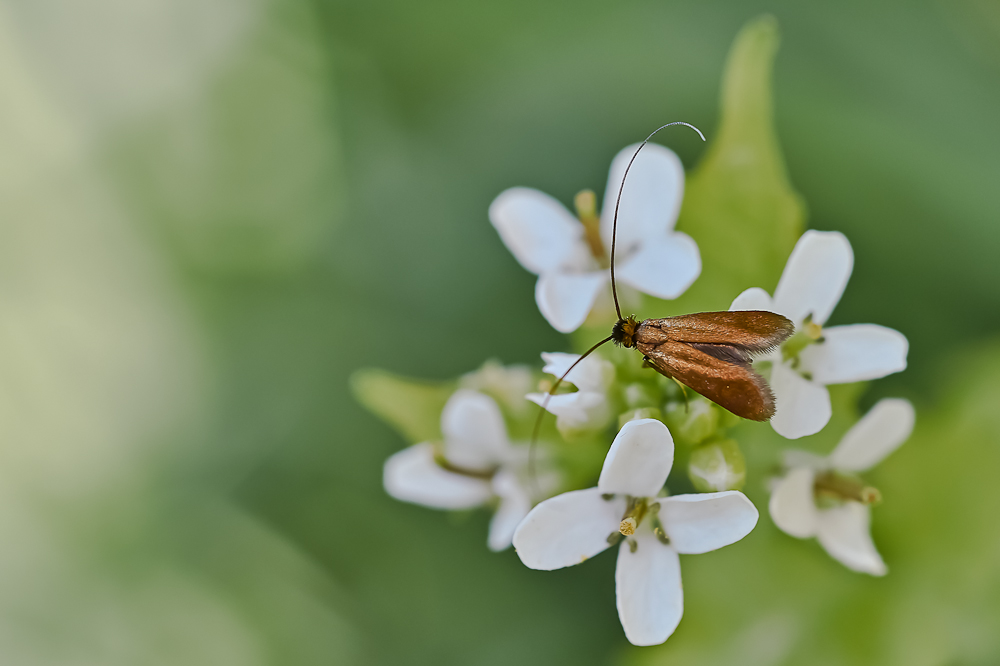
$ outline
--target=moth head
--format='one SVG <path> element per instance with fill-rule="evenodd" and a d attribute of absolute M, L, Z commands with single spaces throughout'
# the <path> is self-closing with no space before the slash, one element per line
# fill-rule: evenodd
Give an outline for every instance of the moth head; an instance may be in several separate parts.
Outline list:
<path fill-rule="evenodd" d="M 636 332 L 641 322 L 637 321 L 634 315 L 629 315 L 627 318 L 619 319 L 613 327 L 612 336 L 612 340 L 618 345 L 627 348 L 631 348 L 635 347 L 635 340 Z"/>

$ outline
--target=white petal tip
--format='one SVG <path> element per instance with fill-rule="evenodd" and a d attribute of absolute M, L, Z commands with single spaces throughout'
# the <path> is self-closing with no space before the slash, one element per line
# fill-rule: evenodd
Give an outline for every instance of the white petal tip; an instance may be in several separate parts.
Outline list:
<path fill-rule="evenodd" d="M 639 419 L 626 423 L 620 430 L 607 454 L 598 483 L 598 488 L 605 493 L 618 493 L 641 497 L 656 495 L 662 487 L 671 469 L 674 455 L 674 443 L 670 432 L 662 422 L 654 419 Z"/>
<path fill-rule="evenodd" d="M 433 445 L 426 443 L 412 446 L 396 453 L 386 460 L 383 470 L 383 482 L 386 492 L 397 500 L 439 509 L 465 509 L 480 506 L 493 497 L 489 483 L 480 479 L 475 479 L 446 471 L 435 462 Z"/>
<path fill-rule="evenodd" d="M 571 333 L 580 327 L 585 321 L 593 306 L 599 292 L 607 278 L 603 272 L 590 272 L 574 273 L 553 272 L 541 274 L 536 284 L 535 295 L 537 304 L 542 315 L 551 326 L 561 333 Z"/>
<path fill-rule="evenodd" d="M 812 470 L 807 468 L 794 469 L 776 483 L 769 502 L 769 513 L 775 525 L 785 533 L 797 538 L 808 538 L 816 535 L 817 515 L 814 498 L 814 475 Z"/>
<path fill-rule="evenodd" d="M 538 570 L 553 570 L 578 564 L 608 548 L 607 536 L 616 531 L 625 508 L 625 501 L 621 498 L 604 499 L 598 488 L 592 488 L 565 493 L 546 500 L 534 507 L 520 523 L 514 532 L 512 542 L 520 559 L 527 567 Z"/>
<path fill-rule="evenodd" d="M 682 554 L 698 554 L 713 551 L 741 540 L 753 530 L 759 520 L 759 513 L 751 501 L 739 491 L 714 492 L 673 496 L 660 501 L 660 518 L 673 547 Z"/>

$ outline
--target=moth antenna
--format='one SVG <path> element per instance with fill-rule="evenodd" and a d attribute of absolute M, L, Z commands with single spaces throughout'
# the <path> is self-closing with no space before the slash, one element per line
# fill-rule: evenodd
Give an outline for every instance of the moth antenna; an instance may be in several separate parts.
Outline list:
<path fill-rule="evenodd" d="M 700 137 L 703 141 L 707 141 L 701 131 L 696 127 L 688 123 L 681 121 L 676 121 L 664 125 L 653 131 L 642 143 L 636 150 L 629 162 L 623 175 L 616 202 L 613 223 L 611 253 L 610 262 L 611 282 L 615 306 L 618 319 L 622 320 L 622 315 L 617 294 L 615 275 L 615 261 L 617 218 L 624 185 L 629 171 L 638 154 L 654 135 L 665 128 L 676 125 L 681 125 L 686 126 L 694 130 Z"/>
<path fill-rule="evenodd" d="M 535 467 L 535 448 L 543 419 L 550 399 L 563 381 L 576 366 L 598 348 L 612 340 L 614 336 L 609 336 L 591 347 L 575 361 L 569 367 L 556 381 L 549 390 L 540 406 L 540 410 L 535 422 L 529 446 L 528 469 L 535 495 L 540 497 Z"/>

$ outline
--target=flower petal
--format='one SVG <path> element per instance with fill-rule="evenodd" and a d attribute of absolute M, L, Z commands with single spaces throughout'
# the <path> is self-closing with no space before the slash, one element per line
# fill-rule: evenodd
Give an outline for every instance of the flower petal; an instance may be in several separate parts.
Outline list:
<path fill-rule="evenodd" d="M 555 272 L 541 275 L 536 284 L 535 297 L 540 311 L 553 328 L 563 333 L 569 333 L 577 329 L 586 319 L 607 276 L 602 272 L 562 273 Z"/>
<path fill-rule="evenodd" d="M 679 158 L 670 150 L 658 144 L 648 143 L 639 153 L 628 172 L 628 180 L 622 192 L 618 215 L 617 250 L 625 252 L 643 243 L 645 239 L 658 238 L 673 230 L 680 208 L 684 187 L 684 170 Z M 613 160 L 602 206 L 601 232 L 607 246 L 610 247 L 615 208 L 625 170 L 640 144 L 634 144 L 621 150 Z"/>
<path fill-rule="evenodd" d="M 864 417 L 847 432 L 830 456 L 831 466 L 838 469 L 856 472 L 866 471 L 885 458 L 909 438 L 914 425 L 915 415 L 913 407 L 909 401 L 902 399 L 883 399 L 876 404 Z"/>
<path fill-rule="evenodd" d="M 444 470 L 434 461 L 434 447 L 428 443 L 422 443 L 404 449 L 389 457 L 384 464 L 383 481 L 387 494 L 399 500 L 440 509 L 465 509 L 480 506 L 493 497 L 489 482 L 481 479 L 464 476 Z"/>
<path fill-rule="evenodd" d="M 552 570 L 578 564 L 608 548 L 608 535 L 618 532 L 621 518 L 627 506 L 624 497 L 615 497 L 605 501 L 599 488 L 571 491 L 546 500 L 535 506 L 518 526 L 513 537 L 513 544 L 522 562 L 529 568 L 543 570 Z"/>
<path fill-rule="evenodd" d="M 829 393 L 825 386 L 806 379 L 782 362 L 775 362 L 772 367 L 771 385 L 776 401 L 776 413 L 770 422 L 776 432 L 789 439 L 795 439 L 819 432 L 828 422 L 832 413 Z"/>
<path fill-rule="evenodd" d="M 637 251 L 616 267 L 616 277 L 622 281 L 647 294 L 665 299 L 677 298 L 691 285 L 701 272 L 701 261 L 698 247 L 694 240 L 687 235 L 679 232 L 674 232 L 664 236 L 653 236 L 643 240 Z"/>
<path fill-rule="evenodd" d="M 814 471 L 808 468 L 797 468 L 791 470 L 786 476 L 778 481 L 773 489 L 769 504 L 769 512 L 772 519 L 779 529 L 792 536 L 799 538 L 808 538 L 816 535 L 818 518 L 814 497 Z"/>
<path fill-rule="evenodd" d="M 667 640 L 680 622 L 683 612 L 683 591 L 678 553 L 668 545 L 660 543 L 649 530 L 643 530 L 635 534 L 636 549 L 633 553 L 627 540 L 620 545 L 616 569 L 616 599 L 619 617 L 627 638 L 633 645 L 644 646 L 661 644 Z"/>
<path fill-rule="evenodd" d="M 814 381 L 823 384 L 838 384 L 876 379 L 905 369 L 907 364 L 908 340 L 900 333 L 892 329 L 872 324 L 847 325 L 823 329 L 824 342 L 812 345 L 803 350 L 800 356 L 802 368 L 812 373 Z"/>
<path fill-rule="evenodd" d="M 529 400 L 540 406 L 545 406 L 546 411 L 557 416 L 557 425 L 560 430 L 574 431 L 598 428 L 605 426 L 610 416 L 607 397 L 602 393 L 586 391 L 578 391 L 573 393 L 552 395 L 541 393 L 532 393 L 525 396 Z"/>
<path fill-rule="evenodd" d="M 444 437 L 444 455 L 450 464 L 469 469 L 489 469 L 504 459 L 510 447 L 505 424 L 499 408 L 493 399 L 481 393 L 467 389 L 459 389 L 450 397 L 443 410 L 441 426 Z"/>
<path fill-rule="evenodd" d="M 842 295 L 853 269 L 853 251 L 847 238 L 839 232 L 824 232 L 809 230 L 804 233 L 797 243 L 789 258 L 774 294 L 774 311 L 787 317 L 799 325 L 807 315 L 812 314 L 812 321 L 821 325 L 826 322 Z"/>
<path fill-rule="evenodd" d="M 493 201 L 489 209 L 489 217 L 504 243 L 523 267 L 536 274 L 553 271 L 576 265 L 589 253 L 584 240 L 584 227 L 564 206 L 551 196 L 532 188 L 516 187 L 504 191 Z"/>
<path fill-rule="evenodd" d="M 857 502 L 847 502 L 841 506 L 820 511 L 818 523 L 818 540 L 827 552 L 834 558 L 852 570 L 877 576 L 881 576 L 887 574 L 887 568 L 875 547 L 870 534 L 870 512 L 868 507 Z"/>
<path fill-rule="evenodd" d="M 752 531 L 758 520 L 759 514 L 752 502 L 740 491 L 724 491 L 722 492 L 679 495 L 660 500 L 659 517 L 673 547 L 681 554 L 696 554 L 708 552 L 739 541 Z"/>
<path fill-rule="evenodd" d="M 737 296 L 732 303 L 729 309 L 731 311 L 761 310 L 768 311 L 772 311 L 773 303 L 769 294 L 761 288 L 754 287 L 746 290 Z"/>
<path fill-rule="evenodd" d="M 591 355 L 579 362 L 566 377 L 562 382 L 574 385 L 582 391 L 595 391 L 602 392 L 614 381 L 615 369 L 613 364 L 597 355 Z M 545 363 L 542 371 L 557 377 L 562 377 L 570 367 L 580 359 L 580 355 L 576 354 L 554 352 L 552 353 L 543 352 L 541 356 Z"/>
<path fill-rule="evenodd" d="M 531 504 L 528 494 L 514 474 L 506 470 L 502 470 L 493 477 L 492 486 L 494 494 L 500 498 L 500 503 L 490 523 L 488 539 L 488 547 L 494 551 L 502 551 L 511 545 L 513 535 L 517 527 L 531 509 Z"/>
<path fill-rule="evenodd" d="M 626 494 L 640 497 L 655 496 L 663 486 L 672 467 L 674 452 L 674 443 L 670 432 L 662 422 L 654 419 L 640 419 L 627 422 L 620 430 L 608 452 L 598 482 L 601 492 Z"/>

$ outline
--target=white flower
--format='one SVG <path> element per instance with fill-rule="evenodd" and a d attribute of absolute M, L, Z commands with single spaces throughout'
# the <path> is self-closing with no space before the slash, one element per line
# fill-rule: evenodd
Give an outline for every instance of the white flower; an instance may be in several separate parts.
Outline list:
<path fill-rule="evenodd" d="M 870 534 L 870 503 L 878 498 L 878 492 L 862 483 L 855 475 L 871 468 L 899 447 L 910 435 L 914 422 L 914 409 L 908 401 L 900 399 L 884 399 L 878 403 L 848 432 L 830 455 L 824 458 L 799 451 L 786 451 L 786 462 L 790 471 L 774 485 L 769 505 L 770 515 L 780 529 L 792 536 L 800 538 L 816 537 L 825 550 L 834 558 L 852 570 L 878 576 L 885 575 L 887 569 L 875 547 Z"/>
<path fill-rule="evenodd" d="M 678 554 L 705 553 L 738 541 L 754 528 L 759 514 L 751 502 L 739 491 L 657 497 L 670 472 L 675 447 L 668 429 L 656 419 L 630 420 L 620 431 L 607 455 L 597 487 L 565 493 L 539 503 L 517 528 L 512 542 L 523 563 L 532 569 L 551 570 L 578 564 L 610 547 L 626 535 L 619 548 L 616 575 L 617 608 L 627 639 L 635 645 L 654 645 L 664 642 L 674 631 L 683 613 L 683 594 Z"/>
<path fill-rule="evenodd" d="M 536 300 L 542 314 L 554 328 L 564 333 L 574 331 L 585 321 L 603 287 L 609 283 L 608 263 L 615 203 L 626 166 L 640 144 L 622 149 L 612 162 L 601 216 L 598 220 L 593 194 L 586 191 L 577 196 L 578 218 L 552 197 L 534 189 L 519 187 L 505 190 L 490 204 L 489 217 L 504 243 L 523 267 L 539 276 L 536 286 Z M 684 173 L 680 160 L 671 150 L 655 144 L 647 144 L 634 161 L 622 196 L 619 214 L 616 253 L 616 279 L 642 292 L 661 298 L 675 299 L 700 275 L 701 263 L 697 245 L 688 235 L 673 231 L 683 195 Z"/>
<path fill-rule="evenodd" d="M 840 299 L 853 269 L 853 252 L 847 238 L 838 232 L 807 231 L 799 240 L 791 254 L 772 298 L 761 288 L 749 288 L 735 299 L 729 310 L 767 310 L 784 315 L 796 324 L 797 333 L 778 350 L 760 360 L 773 362 L 770 384 L 776 398 L 776 412 L 771 421 L 774 430 L 786 438 L 795 439 L 819 432 L 827 423 L 831 415 L 831 405 L 827 385 L 876 379 L 905 369 L 908 346 L 907 338 L 895 330 L 872 324 L 860 324 L 822 328 Z"/>
<path fill-rule="evenodd" d="M 531 496 L 522 480 L 525 472 L 525 452 L 511 445 L 500 410 L 493 399 L 475 391 L 460 389 L 451 396 L 442 413 L 441 426 L 444 442 L 440 447 L 428 442 L 416 444 L 391 456 L 384 465 L 383 482 L 387 493 L 396 499 L 435 508 L 453 510 L 474 508 L 499 499 L 498 506 L 490 525 L 488 544 L 491 550 L 498 551 L 509 547 L 515 528 L 532 507 Z"/>
<path fill-rule="evenodd" d="M 576 392 L 555 394 L 549 397 L 546 409 L 557 417 L 557 427 L 564 436 L 584 430 L 598 429 L 607 425 L 611 414 L 608 396 L 608 388 L 614 382 L 615 372 L 613 364 L 593 353 L 578 364 L 564 379 L 562 385 L 570 384 L 578 388 Z M 581 356 L 576 354 L 554 352 L 550 353 L 543 352 L 542 357 L 546 364 L 542 371 L 560 378 Z M 548 393 L 530 393 L 524 397 L 540 406 L 545 402 Z"/>

